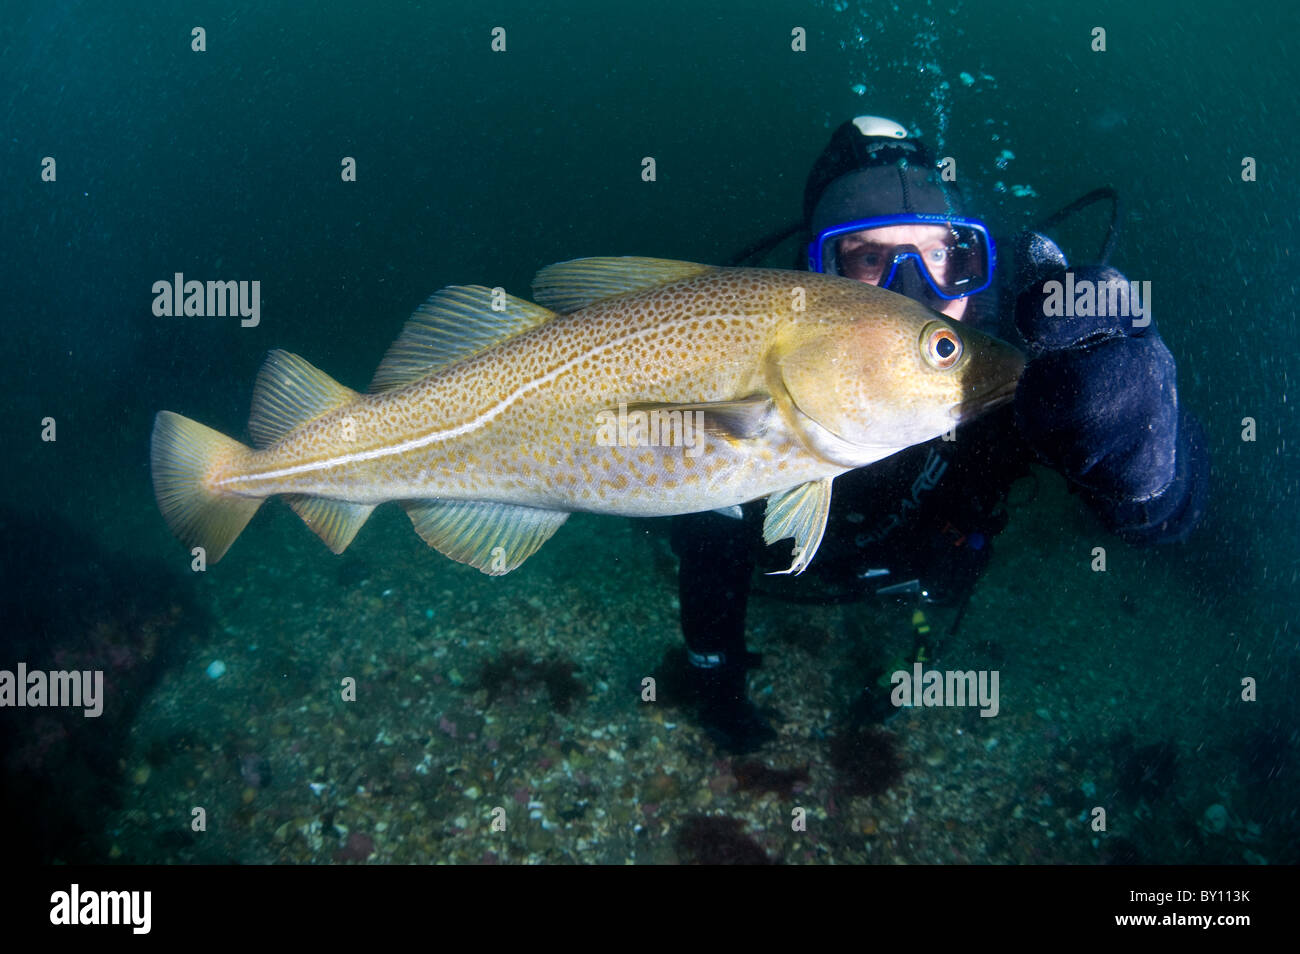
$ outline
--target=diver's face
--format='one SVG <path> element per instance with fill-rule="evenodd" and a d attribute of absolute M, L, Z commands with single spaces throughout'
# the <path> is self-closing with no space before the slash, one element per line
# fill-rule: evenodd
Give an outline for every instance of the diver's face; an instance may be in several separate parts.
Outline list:
<path fill-rule="evenodd" d="M 947 251 L 951 232 L 941 225 L 903 224 L 869 229 L 847 235 L 839 239 L 837 257 L 841 274 L 859 281 L 878 285 L 888 276 L 892 262 L 892 253 L 898 246 L 909 245 L 915 246 L 925 261 L 928 269 L 936 278 L 943 279 L 947 268 Z M 961 320 L 967 306 L 966 297 L 952 300 L 928 300 L 924 303 L 933 307 L 942 303 L 936 310 L 955 320 Z"/>

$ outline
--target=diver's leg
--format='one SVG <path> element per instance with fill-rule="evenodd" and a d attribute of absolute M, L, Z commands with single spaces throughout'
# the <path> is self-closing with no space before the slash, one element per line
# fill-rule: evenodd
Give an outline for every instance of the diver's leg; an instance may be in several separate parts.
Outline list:
<path fill-rule="evenodd" d="M 755 559 L 755 542 L 762 515 L 748 512 L 742 520 L 711 513 L 695 514 L 674 518 L 672 526 L 672 546 L 679 559 L 679 592 L 681 623 L 688 650 L 688 679 L 696 702 L 699 721 L 720 748 L 735 752 L 751 751 L 776 735 L 747 697 L 745 676 L 752 659 L 745 646 L 745 618 Z"/>

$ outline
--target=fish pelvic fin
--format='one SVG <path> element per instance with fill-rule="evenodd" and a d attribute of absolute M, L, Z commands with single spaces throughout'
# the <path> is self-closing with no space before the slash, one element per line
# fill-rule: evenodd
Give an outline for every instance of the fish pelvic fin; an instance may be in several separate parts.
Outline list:
<path fill-rule="evenodd" d="M 453 560 L 470 565 L 489 575 L 504 575 L 519 566 L 553 535 L 569 516 L 567 512 L 488 502 L 426 499 L 407 501 L 403 503 L 417 533 L 428 544 Z"/>
<path fill-rule="evenodd" d="M 249 426 L 255 444 L 260 450 L 274 443 L 286 434 L 313 419 L 356 400 L 358 395 L 296 355 L 279 349 L 270 351 L 259 373 L 254 388 Z"/>
<path fill-rule="evenodd" d="M 245 445 L 197 422 L 169 411 L 157 413 L 151 441 L 151 471 L 156 500 L 163 517 L 174 534 L 188 545 L 203 547 L 208 564 L 219 561 L 259 508 L 262 499 L 222 493 L 211 488 L 209 477 L 216 464 L 229 457 L 252 453 Z"/>
<path fill-rule="evenodd" d="M 763 533 L 765 542 L 769 545 L 786 538 L 794 538 L 793 562 L 789 568 L 768 575 L 801 574 L 815 556 L 824 534 L 829 513 L 832 487 L 832 477 L 814 480 L 768 497 Z"/>

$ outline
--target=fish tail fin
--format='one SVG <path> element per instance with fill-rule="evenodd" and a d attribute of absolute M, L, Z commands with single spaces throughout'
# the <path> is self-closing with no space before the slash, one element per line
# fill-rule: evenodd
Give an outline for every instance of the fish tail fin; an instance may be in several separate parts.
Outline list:
<path fill-rule="evenodd" d="M 155 495 L 160 510 L 173 533 L 187 545 L 204 547 L 208 563 L 217 563 L 262 504 L 262 499 L 222 493 L 213 489 L 208 479 L 216 463 L 226 458 L 252 452 L 245 445 L 197 422 L 169 411 L 157 413 L 151 441 L 151 467 Z"/>

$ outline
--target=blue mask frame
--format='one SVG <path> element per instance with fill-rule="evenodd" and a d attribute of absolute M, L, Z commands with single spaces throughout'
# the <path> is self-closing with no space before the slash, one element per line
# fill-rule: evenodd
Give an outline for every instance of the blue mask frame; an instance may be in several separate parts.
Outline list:
<path fill-rule="evenodd" d="M 849 234 L 877 227 L 900 225 L 933 225 L 956 226 L 971 230 L 986 249 L 984 274 L 974 279 L 966 279 L 973 287 L 963 287 L 954 294 L 954 289 L 943 289 L 935 280 L 918 251 L 908 246 L 899 247 L 912 249 L 896 254 L 880 287 L 889 288 L 897 276 L 900 263 L 913 258 L 917 270 L 938 297 L 949 301 L 967 297 L 984 291 L 992 284 L 996 266 L 996 245 L 986 225 L 978 219 L 940 214 L 904 213 L 859 219 L 826 228 L 819 233 L 809 245 L 808 264 L 811 271 L 825 273 L 828 257 L 823 254 L 828 243 Z"/>

